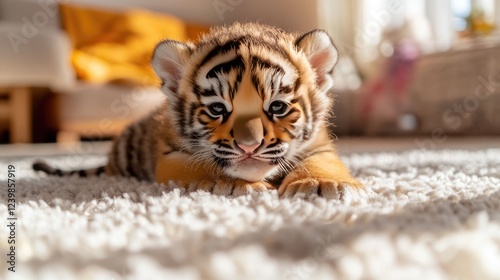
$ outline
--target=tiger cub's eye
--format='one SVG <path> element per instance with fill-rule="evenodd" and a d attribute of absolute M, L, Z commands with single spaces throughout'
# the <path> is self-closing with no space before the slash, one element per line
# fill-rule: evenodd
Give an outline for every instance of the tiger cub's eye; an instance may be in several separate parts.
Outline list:
<path fill-rule="evenodd" d="M 208 107 L 209 110 L 212 115 L 217 116 L 226 114 L 227 112 L 226 108 L 224 104 L 219 102 L 217 102 L 210 104 Z"/>
<path fill-rule="evenodd" d="M 271 114 L 280 115 L 285 113 L 288 107 L 289 106 L 285 103 L 281 101 L 273 101 L 269 107 L 269 111 Z"/>

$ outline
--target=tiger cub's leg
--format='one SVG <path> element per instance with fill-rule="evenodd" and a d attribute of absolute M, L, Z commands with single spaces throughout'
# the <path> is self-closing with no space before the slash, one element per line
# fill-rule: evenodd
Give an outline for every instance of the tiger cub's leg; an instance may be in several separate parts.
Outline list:
<path fill-rule="evenodd" d="M 331 199 L 340 199 L 346 201 L 366 193 L 363 185 L 351 176 L 351 174 L 339 158 L 333 146 L 325 148 L 320 148 L 312 152 L 304 159 L 302 163 L 286 176 L 280 186 L 278 192 L 280 196 L 291 198 L 297 193 L 303 193 L 307 196 L 313 194 L 317 194 L 323 197 Z"/>
<path fill-rule="evenodd" d="M 159 157 L 156 166 L 156 181 L 162 183 L 167 184 L 171 181 L 180 187 L 184 188 L 189 191 L 194 191 L 200 189 L 218 195 L 242 195 L 258 191 L 263 191 L 267 189 L 273 188 L 268 182 L 249 182 L 239 179 L 230 178 L 222 174 L 221 170 L 215 166 L 203 163 L 190 161 L 190 154 L 175 151 Z"/>

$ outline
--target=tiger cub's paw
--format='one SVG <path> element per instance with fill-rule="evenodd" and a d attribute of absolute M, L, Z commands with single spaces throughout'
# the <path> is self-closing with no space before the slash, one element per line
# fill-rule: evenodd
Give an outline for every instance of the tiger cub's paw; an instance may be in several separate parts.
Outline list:
<path fill-rule="evenodd" d="M 278 191 L 280 197 L 287 198 L 291 198 L 296 196 L 300 197 L 309 197 L 314 194 L 318 195 L 327 199 L 337 199 L 349 203 L 353 201 L 357 201 L 362 198 L 366 198 L 368 194 L 363 184 L 354 179 L 337 180 L 330 178 L 299 178 L 288 180 L 285 178 Z"/>
<path fill-rule="evenodd" d="M 202 190 L 206 191 L 215 195 L 233 196 L 237 196 L 244 195 L 256 192 L 261 192 L 266 190 L 275 189 L 272 185 L 266 182 L 248 182 L 243 180 L 233 179 L 221 179 L 217 180 L 188 181 L 176 181 L 175 183 L 180 187 L 184 188 L 189 192 L 193 192 L 198 190 Z"/>

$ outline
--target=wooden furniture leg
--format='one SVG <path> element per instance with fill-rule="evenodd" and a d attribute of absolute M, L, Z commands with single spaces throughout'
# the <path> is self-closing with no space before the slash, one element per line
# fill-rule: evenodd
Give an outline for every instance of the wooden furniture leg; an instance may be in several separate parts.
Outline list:
<path fill-rule="evenodd" d="M 31 94 L 29 88 L 15 88 L 10 90 L 10 113 L 11 111 L 10 120 L 10 139 L 11 143 L 30 143 L 32 140 L 32 121 Z"/>

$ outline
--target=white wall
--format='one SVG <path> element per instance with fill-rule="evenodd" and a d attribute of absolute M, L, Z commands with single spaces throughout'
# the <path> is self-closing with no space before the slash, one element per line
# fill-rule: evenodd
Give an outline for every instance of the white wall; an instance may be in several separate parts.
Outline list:
<path fill-rule="evenodd" d="M 317 0 L 275 0 L 271 1 L 261 0 L 242 0 L 243 3 L 232 12 L 226 12 L 227 20 L 231 21 L 246 20 L 257 21 L 277 26 L 289 31 L 308 31 L 312 29 L 318 28 L 318 23 Z"/>
<path fill-rule="evenodd" d="M 219 0 L 107 0 L 65 0 L 73 4 L 80 4 L 119 8 L 141 7 L 161 12 L 167 12 L 186 20 L 201 23 L 217 25 L 237 21 L 257 21 L 277 26 L 289 31 L 307 31 L 318 27 L 317 6 L 316 0 Z"/>

